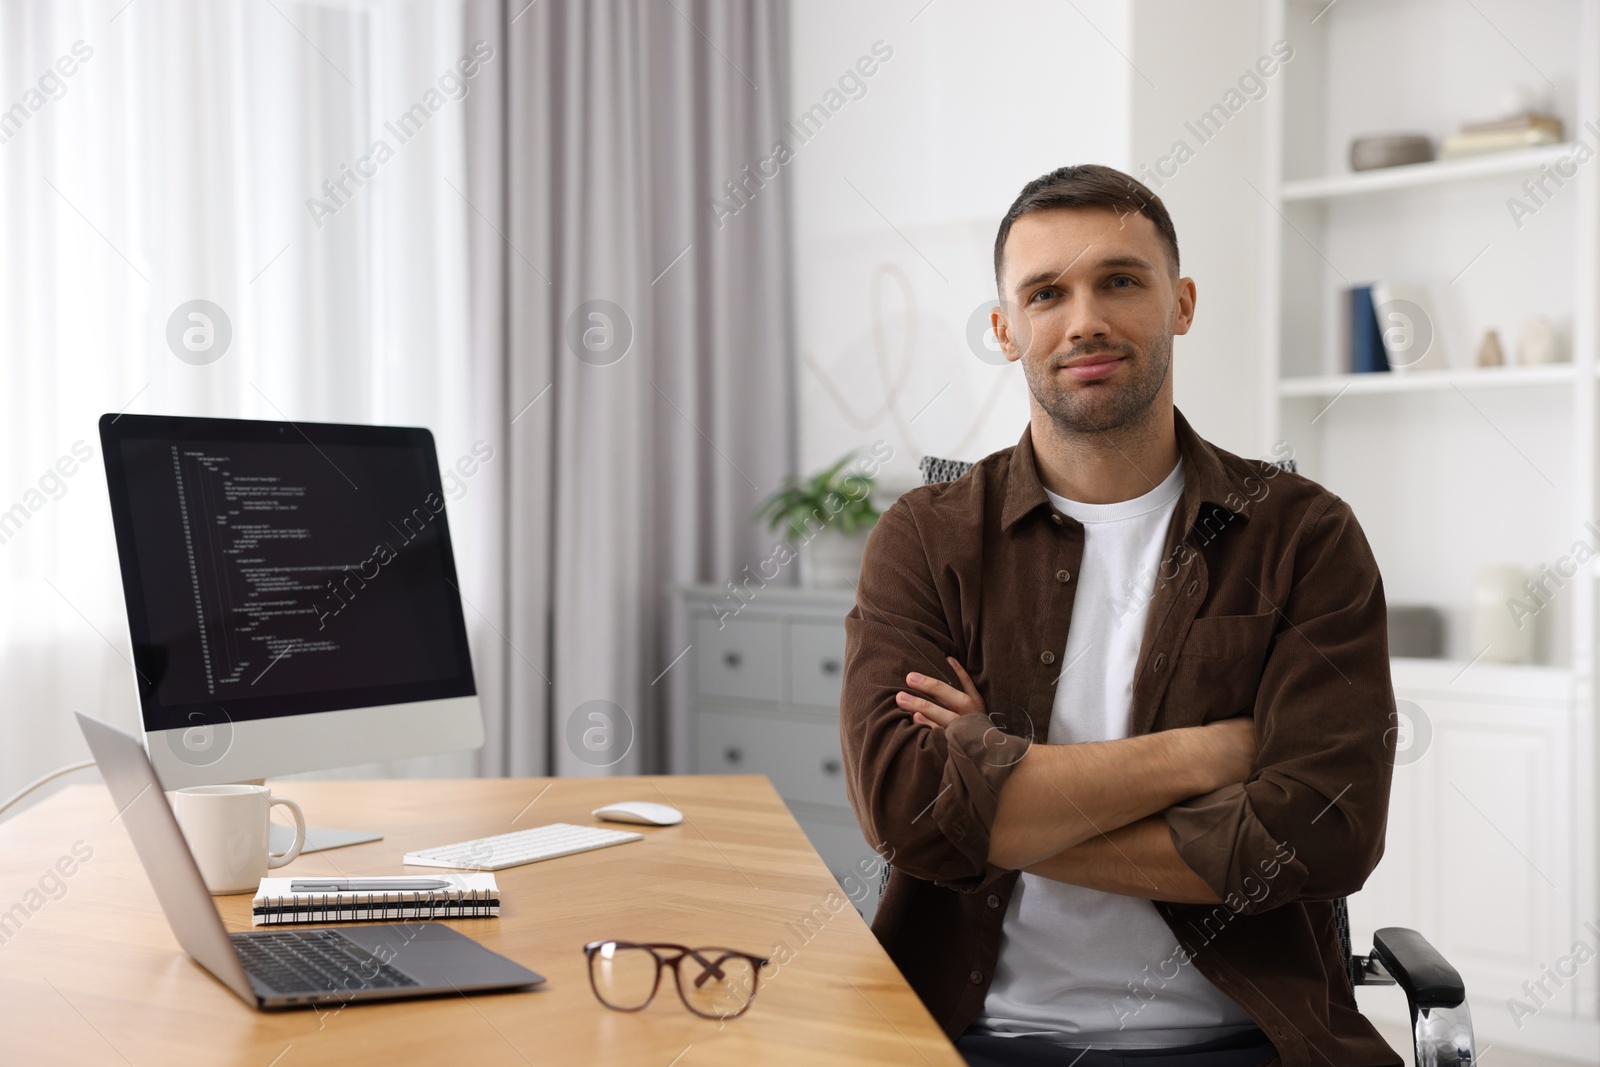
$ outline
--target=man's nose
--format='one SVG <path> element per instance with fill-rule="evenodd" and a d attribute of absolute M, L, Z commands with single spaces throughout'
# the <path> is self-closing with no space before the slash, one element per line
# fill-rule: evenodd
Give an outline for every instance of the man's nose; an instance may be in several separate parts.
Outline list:
<path fill-rule="evenodd" d="M 1091 294 L 1075 296 L 1069 308 L 1070 315 L 1067 326 L 1066 339 L 1075 345 L 1098 339 L 1104 339 L 1110 335 L 1110 326 L 1101 303 Z"/>

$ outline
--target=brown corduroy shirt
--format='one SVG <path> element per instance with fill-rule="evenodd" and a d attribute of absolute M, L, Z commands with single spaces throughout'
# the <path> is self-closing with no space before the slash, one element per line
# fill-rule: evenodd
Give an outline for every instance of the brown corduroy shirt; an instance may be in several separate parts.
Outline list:
<path fill-rule="evenodd" d="M 1156 576 L 1134 684 L 1130 736 L 1250 714 L 1260 750 L 1251 780 L 1178 803 L 1164 813 L 1177 851 L 1224 902 L 1213 906 L 1155 902 L 1182 952 L 1141 972 L 1137 997 L 1160 996 L 1161 975 L 1189 962 L 1242 1007 L 1270 1038 L 1284 1067 L 1378 1067 L 1402 1062 L 1358 1011 L 1340 952 L 1332 902 L 1359 889 L 1382 854 L 1393 754 L 1388 739 L 1394 705 L 1388 665 L 1385 604 L 1377 564 L 1348 505 L 1308 479 L 1212 447 L 1175 415 L 1185 481 Z M 1053 508 L 1038 477 L 1029 430 L 1015 447 L 991 454 L 955 482 L 913 489 L 883 514 L 868 540 L 855 607 L 849 615 L 841 721 L 849 797 L 868 839 L 894 867 L 873 930 L 946 1033 L 954 1039 L 980 1014 L 999 954 L 1003 921 L 1018 874 L 987 862 L 999 788 L 1032 742 L 1046 743 L 1084 543 L 1083 526 Z M 963 716 L 943 730 L 917 725 L 894 702 L 910 670 L 958 683 L 944 656 L 954 656 L 974 678 L 988 714 Z"/>

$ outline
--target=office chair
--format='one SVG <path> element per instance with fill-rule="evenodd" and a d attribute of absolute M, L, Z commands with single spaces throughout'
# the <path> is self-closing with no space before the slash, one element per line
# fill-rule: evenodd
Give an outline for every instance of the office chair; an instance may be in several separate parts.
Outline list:
<path fill-rule="evenodd" d="M 1335 916 L 1342 954 L 1352 986 L 1398 985 L 1406 995 L 1413 1024 L 1415 1067 L 1474 1067 L 1477 1058 L 1471 1020 L 1461 976 L 1421 934 L 1411 929 L 1392 927 L 1376 930 L 1372 952 L 1362 957 L 1352 953 L 1347 901 L 1342 897 L 1335 902 Z M 925 456 L 919 463 L 925 485 L 955 480 L 972 468 L 972 463 Z M 1294 473 L 1296 467 L 1293 458 L 1275 462 L 1281 468 Z M 887 887 L 891 867 L 885 862 L 879 896 Z"/>

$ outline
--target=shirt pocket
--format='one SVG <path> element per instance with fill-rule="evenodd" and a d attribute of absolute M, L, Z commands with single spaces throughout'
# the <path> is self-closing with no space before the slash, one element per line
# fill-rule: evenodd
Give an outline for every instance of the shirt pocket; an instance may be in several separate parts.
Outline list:
<path fill-rule="evenodd" d="M 1185 641 L 1175 658 L 1173 677 L 1166 696 L 1165 723 L 1168 727 L 1193 726 L 1252 712 L 1255 705 L 1266 658 L 1272 642 L 1278 613 L 1269 612 L 1261 614 L 1200 617 L 1193 621 Z"/>

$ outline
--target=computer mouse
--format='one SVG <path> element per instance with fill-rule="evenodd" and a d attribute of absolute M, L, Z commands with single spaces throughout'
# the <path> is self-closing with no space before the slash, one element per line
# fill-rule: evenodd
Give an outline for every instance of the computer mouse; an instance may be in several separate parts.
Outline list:
<path fill-rule="evenodd" d="M 676 809 L 664 804 L 642 801 L 626 801 L 595 809 L 591 815 L 604 820 L 627 823 L 665 826 L 679 824 L 684 816 Z"/>

